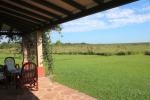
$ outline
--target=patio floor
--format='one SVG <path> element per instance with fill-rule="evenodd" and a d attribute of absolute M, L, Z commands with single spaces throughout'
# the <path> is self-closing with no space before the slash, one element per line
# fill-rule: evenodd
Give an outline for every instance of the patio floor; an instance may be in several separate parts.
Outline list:
<path fill-rule="evenodd" d="M 10 87 L 12 88 L 6 89 L 4 88 L 0 89 L 0 100 L 96 100 L 96 99 L 85 94 L 73 89 L 67 87 L 56 82 L 50 82 L 50 80 L 48 78 L 44 77 L 40 78 L 39 79 L 39 90 L 37 91 L 24 90 L 18 89 L 16 91 L 15 87 Z"/>

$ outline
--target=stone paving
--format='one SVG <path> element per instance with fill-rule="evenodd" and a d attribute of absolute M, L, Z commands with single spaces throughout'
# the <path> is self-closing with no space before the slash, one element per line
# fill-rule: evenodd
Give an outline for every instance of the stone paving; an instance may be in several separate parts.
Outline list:
<path fill-rule="evenodd" d="M 9 89 L 1 89 L 0 92 L 0 100 L 96 100 L 96 98 L 91 97 L 85 94 L 73 89 L 69 88 L 66 86 L 60 84 L 56 82 L 50 82 L 50 80 L 48 78 L 44 77 L 40 78 L 39 79 L 39 89 L 38 91 L 20 90 L 16 90 L 15 88 Z"/>

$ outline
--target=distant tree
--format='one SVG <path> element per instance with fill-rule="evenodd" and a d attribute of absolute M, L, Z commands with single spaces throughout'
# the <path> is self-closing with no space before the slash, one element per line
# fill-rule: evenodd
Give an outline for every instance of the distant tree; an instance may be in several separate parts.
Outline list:
<path fill-rule="evenodd" d="M 1 49 L 5 49 L 9 48 L 9 44 L 6 42 L 2 42 L 0 46 Z"/>
<path fill-rule="evenodd" d="M 81 43 L 79 43 L 84 45 L 88 43 L 83 42 Z"/>
<path fill-rule="evenodd" d="M 56 41 L 55 45 L 61 45 L 62 44 L 60 40 Z"/>

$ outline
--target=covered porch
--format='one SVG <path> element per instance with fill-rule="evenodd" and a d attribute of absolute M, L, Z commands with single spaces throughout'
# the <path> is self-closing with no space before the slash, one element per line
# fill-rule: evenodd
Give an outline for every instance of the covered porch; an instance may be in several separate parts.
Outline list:
<path fill-rule="evenodd" d="M 99 12 L 113 8 L 119 6 L 136 1 L 138 0 L 44 0 L 32 0 L 28 1 L 24 0 L 1 0 L 0 3 L 0 35 L 18 35 L 22 37 L 22 42 L 23 56 L 22 63 L 30 62 L 31 61 L 37 64 L 38 68 L 39 86 L 39 91 L 27 91 L 22 94 L 13 94 L 15 99 L 13 100 L 19 99 L 17 100 L 27 99 L 31 96 L 33 100 L 40 100 L 38 99 L 45 100 L 49 100 L 49 95 L 52 99 L 53 96 L 55 100 L 60 100 L 64 99 L 75 100 L 75 98 L 77 98 L 76 100 L 94 100 L 94 98 L 88 96 L 82 93 L 69 89 L 66 87 L 62 86 L 57 83 L 51 83 L 51 81 L 44 77 L 45 75 L 45 71 L 44 67 L 43 62 L 42 38 L 42 34 L 46 32 L 57 25 L 63 23 L 79 18 Z M 2 94 L 0 97 L 5 97 L 7 98 L 4 100 L 11 99 L 11 96 L 6 96 L 7 92 L 1 90 Z M 9 92 L 11 93 L 11 89 Z"/>
<path fill-rule="evenodd" d="M 79 18 L 92 14 L 102 11 L 106 10 L 119 6 L 136 1 L 137 0 L 54 0 L 56 1 L 50 0 L 45 1 L 41 0 L 33 0 L 29 1 L 21 0 L 12 0 L 14 1 L 8 0 L 1 0 L 0 3 L 0 35 L 20 35 L 22 38 L 23 58 L 23 63 L 34 60 L 38 67 L 38 73 L 39 77 L 46 75 L 44 69 L 43 65 L 43 61 L 42 38 L 42 34 L 52 28 L 59 24 L 73 20 Z"/>

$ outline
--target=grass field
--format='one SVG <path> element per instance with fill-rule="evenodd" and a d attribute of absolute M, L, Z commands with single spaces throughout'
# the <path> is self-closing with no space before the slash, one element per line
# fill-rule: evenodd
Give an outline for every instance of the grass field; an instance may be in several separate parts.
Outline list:
<path fill-rule="evenodd" d="M 55 80 L 72 88 L 76 89 L 101 100 L 150 100 L 150 56 L 139 55 L 121 56 L 110 56 L 82 55 L 55 55 L 54 58 L 54 78 Z"/>
<path fill-rule="evenodd" d="M 0 49 L 0 64 L 4 64 L 4 59 L 7 57 L 14 57 L 17 64 L 21 65 L 22 63 L 22 55 L 21 54 L 17 55 L 19 54 L 14 54 L 10 52 L 9 51 L 9 50 L 4 49 Z"/>
<path fill-rule="evenodd" d="M 126 55 L 118 56 L 114 55 L 110 56 L 90 55 L 57 55 L 56 54 L 53 56 L 54 60 L 54 80 L 58 81 L 58 82 L 70 87 L 76 89 L 101 100 L 150 100 L 150 56 L 146 55 L 143 55 L 143 52 L 148 51 L 150 50 L 150 45 L 149 43 L 147 44 L 136 44 L 114 45 L 69 45 L 58 46 L 58 52 L 70 52 L 69 54 L 73 52 L 87 52 L 87 54 L 92 51 L 92 52 L 96 53 L 103 52 L 110 53 L 108 52 L 114 53 L 112 54 L 119 52 L 117 51 L 121 51 L 128 52 L 126 51 L 136 52 L 140 52 L 142 53 L 137 53 L 133 55 Z M 22 56 L 17 54 L 18 53 L 14 50 L 10 49 L 0 49 L 0 64 L 3 64 L 4 60 L 4 58 L 10 56 L 15 57 L 17 64 L 18 62 L 21 66 L 22 60 Z"/>

